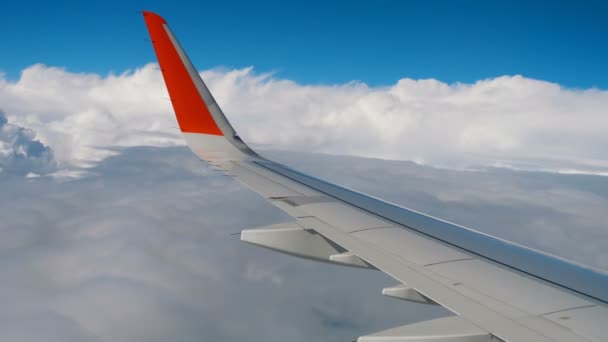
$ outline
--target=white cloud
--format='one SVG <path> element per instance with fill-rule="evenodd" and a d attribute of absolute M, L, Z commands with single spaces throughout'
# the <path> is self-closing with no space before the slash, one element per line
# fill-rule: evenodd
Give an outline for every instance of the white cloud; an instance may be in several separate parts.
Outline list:
<path fill-rule="evenodd" d="M 402 79 L 392 86 L 371 87 L 359 82 L 337 85 L 303 85 L 268 74 L 256 74 L 251 67 L 238 70 L 210 70 L 202 73 L 219 102 L 239 133 L 250 143 L 278 148 L 416 161 L 442 167 L 507 166 L 522 168 L 600 173 L 608 171 L 607 131 L 608 127 L 608 91 L 596 89 L 566 89 L 557 84 L 516 76 L 505 76 L 479 81 L 473 84 L 447 84 L 433 79 L 423 80 Z M 162 146 L 182 144 L 160 74 L 154 63 L 117 75 L 80 74 L 38 64 L 25 69 L 17 82 L 0 79 L 0 104 L 15 123 L 35 130 L 42 141 L 54 148 L 58 160 L 65 165 L 84 165 L 113 153 L 104 147 L 145 145 Z"/>
<path fill-rule="evenodd" d="M 24 175 L 28 178 L 32 178 L 55 170 L 56 165 L 52 149 L 35 139 L 35 132 L 29 129 L 23 128 L 8 122 L 4 113 L 0 110 L 0 175 Z"/>
<path fill-rule="evenodd" d="M 104 147 L 119 146 L 152 145 L 157 146 L 175 144 L 179 142 L 174 119 L 170 114 L 170 104 L 165 101 L 160 73 L 151 64 L 136 71 L 102 77 L 95 74 L 81 74 L 71 73 L 63 69 L 38 64 L 25 69 L 17 82 L 0 81 L 0 103 L 11 119 L 21 125 L 35 130 L 42 141 L 47 143 L 54 149 L 57 159 L 65 165 L 85 165 L 90 161 L 97 161 L 113 153 Z"/>

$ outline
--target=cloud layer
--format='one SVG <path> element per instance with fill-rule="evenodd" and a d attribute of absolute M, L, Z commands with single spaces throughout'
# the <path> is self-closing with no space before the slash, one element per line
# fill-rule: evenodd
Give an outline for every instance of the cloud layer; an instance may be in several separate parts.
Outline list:
<path fill-rule="evenodd" d="M 447 314 L 442 308 L 406 303 L 381 296 L 380 289 L 394 284 L 394 280 L 379 272 L 336 266 L 299 259 L 245 244 L 232 234 L 241 230 L 281 222 L 289 218 L 229 177 L 223 176 L 196 159 L 186 148 L 130 148 L 102 161 L 81 178 L 59 183 L 52 177 L 0 179 L 0 235 L 0 273 L 4 276 L 0 286 L 0 341 L 215 341 L 352 341 L 359 335 Z"/>
<path fill-rule="evenodd" d="M 596 89 L 566 89 L 557 84 L 516 76 L 506 76 L 479 81 L 473 84 L 448 84 L 432 79 L 423 80 L 403 79 L 389 87 L 370 87 L 360 82 L 336 85 L 304 85 L 267 74 L 257 74 L 250 68 L 238 70 L 213 69 L 201 73 L 236 128 L 248 143 L 276 148 L 408 160 L 437 166 L 461 168 L 465 167 L 506 166 L 528 169 L 596 173 L 608 172 L 608 134 L 608 91 Z M 0 101 L 10 120 L 21 126 L 34 129 L 42 141 L 52 147 L 58 160 L 63 164 L 84 165 L 112 154 L 106 147 L 143 145 L 162 146 L 182 144 L 159 70 L 152 64 L 116 75 L 73 73 L 64 69 L 37 64 L 25 69 L 17 81 L 0 80 Z"/>
<path fill-rule="evenodd" d="M 138 147 L 119 150 L 90 169 L 83 177 L 59 183 L 52 177 L 0 179 L 0 275 L 0 340 L 15 341 L 324 341 L 353 341 L 356 336 L 448 314 L 445 309 L 381 297 L 380 288 L 395 285 L 395 280 L 380 272 L 354 269 L 299 259 L 242 243 L 233 233 L 290 219 L 240 183 L 208 167 L 184 147 Z M 478 172 L 443 170 L 407 162 L 265 151 L 269 155 L 295 167 L 387 199 L 489 233 L 603 269 L 608 269 L 608 237 L 604 225 L 608 194 L 607 177 L 582 175 L 563 175 L 501 170 Z"/>
<path fill-rule="evenodd" d="M 0 234 L 0 271 L 4 276 L 0 286 L 0 339 L 30 341 L 167 341 L 233 340 L 266 341 L 351 340 L 361 334 L 447 314 L 443 309 L 380 298 L 379 289 L 394 282 L 383 274 L 309 262 L 244 245 L 229 233 L 286 220 L 284 215 L 229 178 L 219 176 L 182 147 L 156 148 L 182 144 L 158 68 L 152 64 L 117 75 L 75 74 L 60 68 L 37 65 L 27 68 L 16 82 L 0 78 L 0 105 L 7 113 L 0 116 L 0 164 L 5 174 L 41 174 L 83 166 L 91 167 L 81 178 L 61 183 L 51 178 L 0 178 Z M 413 163 L 273 153 L 288 163 L 334 181 L 458 223 L 599 268 L 608 269 L 604 215 L 608 200 L 607 178 L 582 175 L 552 175 L 491 169 L 491 165 L 590 173 L 608 172 L 605 130 L 608 126 L 606 91 L 564 89 L 558 85 L 517 76 L 450 85 L 434 80 L 404 79 L 389 87 L 370 87 L 360 82 L 328 86 L 304 85 L 248 70 L 210 70 L 202 73 L 237 130 L 249 142 L 265 147 L 410 160 L 446 167 L 485 167 L 486 173 L 443 170 Z"/>

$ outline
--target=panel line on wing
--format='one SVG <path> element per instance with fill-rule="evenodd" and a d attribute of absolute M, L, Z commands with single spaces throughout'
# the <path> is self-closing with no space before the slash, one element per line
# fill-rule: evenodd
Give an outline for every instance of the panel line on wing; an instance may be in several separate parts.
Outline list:
<path fill-rule="evenodd" d="M 565 312 L 572 310 L 582 309 L 585 308 L 595 307 L 598 305 L 589 304 L 591 305 L 584 305 L 576 307 L 573 307 L 565 309 L 558 310 L 551 312 L 544 313 L 542 316 L 552 315 L 553 314 Z"/>
<path fill-rule="evenodd" d="M 378 227 L 364 228 L 356 230 L 350 231 L 349 234 L 359 233 L 360 232 L 372 230 L 386 229 L 391 228 L 395 228 L 395 226 L 385 226 L 383 227 Z"/>
<path fill-rule="evenodd" d="M 436 265 L 449 263 L 453 262 L 464 261 L 471 260 L 475 260 L 475 258 L 463 258 L 459 259 L 449 260 L 432 263 L 427 264 L 424 266 L 432 266 Z"/>

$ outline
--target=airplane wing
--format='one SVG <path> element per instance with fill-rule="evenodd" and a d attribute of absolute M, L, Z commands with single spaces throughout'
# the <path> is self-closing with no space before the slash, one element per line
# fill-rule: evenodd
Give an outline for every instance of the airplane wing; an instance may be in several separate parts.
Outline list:
<path fill-rule="evenodd" d="M 201 159 L 229 174 L 293 217 L 292 222 L 242 231 L 240 239 L 253 244 L 300 257 L 355 267 L 378 269 L 396 279 L 396 286 L 381 290 L 385 295 L 408 301 L 444 306 L 456 315 L 408 325 L 360 337 L 359 342 L 386 341 L 519 341 L 608 341 L 608 274 L 589 268 L 384 201 L 303 173 L 260 156 L 245 144 L 232 127 L 164 19 L 152 12 L 143 13 L 180 128 L 189 147 Z"/>

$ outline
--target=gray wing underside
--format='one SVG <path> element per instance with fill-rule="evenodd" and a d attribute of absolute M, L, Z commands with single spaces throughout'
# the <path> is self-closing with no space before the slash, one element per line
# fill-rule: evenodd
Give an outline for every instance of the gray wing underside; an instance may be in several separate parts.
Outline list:
<path fill-rule="evenodd" d="M 400 211 L 400 215 L 420 215 L 427 219 L 426 224 L 448 225 L 455 229 L 463 228 L 332 184 L 296 171 L 282 165 L 257 157 L 238 160 L 216 160 L 210 162 L 252 189 L 292 217 L 294 222 L 244 230 L 240 236 L 243 241 L 296 256 L 350 266 L 381 270 L 397 280 L 395 287 L 384 289 L 383 294 L 401 299 L 445 307 L 457 315 L 397 328 L 361 337 L 361 341 L 604 341 L 608 321 L 608 311 L 603 301 L 480 255 L 429 235 L 403 224 L 387 210 Z M 557 262 L 557 270 L 563 265 L 566 274 L 579 266 L 530 250 L 543 260 L 531 258 L 532 263 Z M 583 268 L 579 271 L 592 279 L 602 281 L 603 274 Z M 470 231 L 472 240 L 480 238 Z"/>

